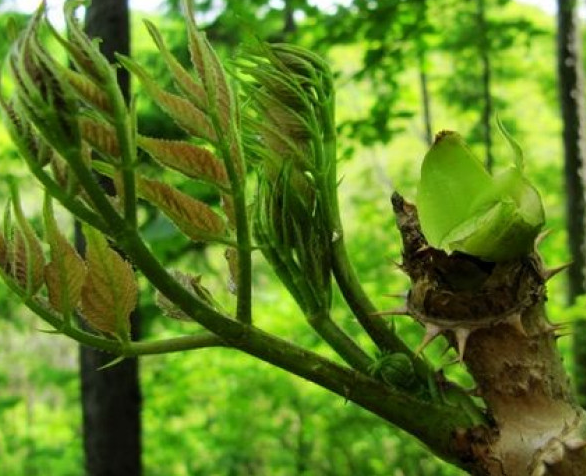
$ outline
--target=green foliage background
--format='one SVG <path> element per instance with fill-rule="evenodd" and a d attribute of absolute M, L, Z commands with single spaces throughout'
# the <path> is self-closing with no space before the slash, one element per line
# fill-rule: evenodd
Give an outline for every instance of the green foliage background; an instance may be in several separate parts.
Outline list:
<path fill-rule="evenodd" d="M 146 476 L 283 475 L 325 476 L 330 475 L 456 475 L 462 473 L 429 455 L 417 442 L 373 416 L 320 389 L 232 350 L 212 349 L 195 352 L 148 357 L 140 361 L 144 403 L 144 460 Z M 75 476 L 82 474 L 81 422 L 76 344 L 60 337 L 38 332 L 43 324 L 14 301 L 4 288 L 0 288 L 0 472 L 4 476 L 36 475 Z M 400 261 L 400 245 L 389 202 L 393 188 L 413 199 L 420 162 L 425 152 L 418 73 L 414 64 L 405 61 L 392 77 L 396 84 L 393 108 L 409 113 L 394 116 L 389 143 L 364 146 L 358 139 L 341 138 L 341 146 L 349 155 L 340 165 L 341 181 L 339 188 L 349 250 L 365 289 L 383 309 L 399 304 L 383 294 L 406 291 L 407 282 L 393 263 Z M 553 265 L 568 261 L 564 223 L 563 163 L 555 75 L 554 18 L 533 7 L 510 1 L 497 10 L 493 22 L 521 19 L 540 33 L 522 41 L 508 38 L 495 59 L 493 91 L 500 116 L 524 148 L 528 173 L 543 195 L 551 235 L 541 247 L 546 262 Z M 458 60 L 458 44 L 440 44 L 438 35 L 428 57 L 434 129 L 454 129 L 471 139 L 480 156 L 483 151 L 476 132 L 480 105 L 474 102 L 474 68 Z M 259 325 L 287 338 L 327 352 L 264 262 L 258 256 L 255 263 L 254 314 Z M 173 266 L 205 273 L 206 284 L 219 296 L 227 296 L 226 270 L 216 250 L 191 246 L 159 215 L 144 217 L 149 223 L 145 232 L 159 254 L 173 261 Z M 359 120 L 380 99 L 371 78 L 355 79 L 364 52 L 372 45 L 368 39 L 327 49 L 327 54 L 338 74 L 338 114 L 341 122 Z M 553 321 L 567 321 L 582 313 L 584 302 L 567 309 L 563 276 L 551 282 L 548 305 Z M 137 14 L 133 18 L 133 56 L 148 67 L 159 68 L 157 57 Z M 190 331 L 189 324 L 151 318 L 158 313 L 153 303 L 143 299 L 148 331 L 170 336 Z M 26 175 L 4 130 L 0 128 L 0 174 Z M 178 135 L 146 100 L 139 101 L 142 130 Z M 166 18 L 152 18 L 163 30 L 181 58 L 186 59 L 181 20 L 172 15 Z M 336 294 L 333 318 L 359 340 L 363 339 L 355 322 Z M 423 334 L 417 324 L 397 319 L 400 335 L 414 347 Z M 26 211 L 33 215 L 39 208 L 38 188 L 22 180 Z M 495 137 L 496 168 L 508 164 L 513 157 L 505 142 Z M 299 42 L 311 43 L 324 32 L 309 18 L 307 27 L 298 33 Z M 439 365 L 452 359 L 452 351 L 441 358 L 445 344 L 436 341 L 426 353 Z M 191 183 L 178 184 L 191 193 L 206 194 L 206 189 L 194 189 Z M 568 338 L 559 341 L 569 363 Z M 461 369 L 448 365 L 446 372 L 457 377 Z M 7 186 L 0 182 L 0 197 L 7 197 Z M 7 45 L 0 42 L 0 52 L 5 53 Z M 170 173 L 168 180 L 179 180 Z"/>

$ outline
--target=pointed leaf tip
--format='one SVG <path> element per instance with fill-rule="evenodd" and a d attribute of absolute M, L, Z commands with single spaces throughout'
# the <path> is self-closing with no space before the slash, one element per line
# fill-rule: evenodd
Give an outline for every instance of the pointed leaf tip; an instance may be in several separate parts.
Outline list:
<path fill-rule="evenodd" d="M 515 155 L 515 165 L 518 170 L 522 172 L 524 168 L 524 157 L 522 148 L 519 144 L 512 136 L 505 127 L 501 120 L 498 114 L 496 116 L 496 123 L 498 128 L 500 132 L 508 143 Z"/>
<path fill-rule="evenodd" d="M 130 331 L 130 315 L 137 303 L 137 286 L 131 266 L 117 252 L 110 248 L 105 237 L 99 232 L 89 227 L 85 227 L 84 232 L 87 242 L 87 258 L 88 272 L 81 293 L 82 314 L 91 326 L 101 331 L 118 337 L 127 341 Z"/>
<path fill-rule="evenodd" d="M 80 301 L 82 288 L 87 272 L 85 264 L 77 252 L 67 241 L 60 231 L 54 217 L 50 197 L 45 199 L 44 217 L 47 240 L 50 246 L 51 254 L 51 262 L 45 266 L 44 275 L 49 297 L 49 302 L 53 308 L 67 316 L 74 310 Z"/>

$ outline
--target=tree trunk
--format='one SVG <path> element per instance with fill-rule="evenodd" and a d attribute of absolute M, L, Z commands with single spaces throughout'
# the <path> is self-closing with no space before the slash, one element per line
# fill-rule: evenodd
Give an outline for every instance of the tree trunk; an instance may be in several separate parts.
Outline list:
<path fill-rule="evenodd" d="M 568 0 L 558 0 L 558 65 L 559 91 L 563 128 L 563 137 L 565 164 L 565 180 L 567 195 L 566 208 L 567 232 L 572 261 L 568 275 L 568 301 L 570 305 L 574 303 L 577 297 L 586 291 L 585 265 L 586 261 L 586 226 L 585 145 L 584 133 L 586 125 L 584 98 L 584 80 L 580 30 L 576 2 Z M 581 319 L 574 322 L 573 343 L 576 387 L 582 404 L 586 404 L 586 348 L 583 344 L 586 339 L 586 321 Z"/>
<path fill-rule="evenodd" d="M 476 392 L 484 401 L 491 425 L 457 429 L 453 433 L 452 447 L 462 466 L 474 476 L 583 476 L 586 472 L 586 415 L 575 400 L 556 345 L 556 326 L 550 324 L 545 313 L 545 283 L 554 274 L 543 268 L 539 255 L 533 253 L 522 259 L 496 263 L 487 263 L 465 254 L 447 254 L 428 245 L 421 232 L 415 207 L 394 194 L 393 205 L 404 246 L 402 269 L 410 276 L 411 284 L 407 305 L 408 314 L 425 327 L 427 342 L 440 334 L 445 335 L 458 353 L 461 364 L 465 364 L 477 385 Z M 440 381 L 438 392 L 442 399 L 456 405 L 457 391 L 450 383 Z M 462 412 L 475 411 L 463 405 Z"/>
<path fill-rule="evenodd" d="M 86 347 L 80 347 L 80 364 L 82 392 L 84 448 L 86 461 L 86 471 L 89 476 L 138 476 L 142 475 L 141 454 L 141 422 L 140 418 L 141 402 L 137 359 L 126 359 L 110 368 L 102 370 L 97 370 L 111 361 L 112 356 L 101 351 Z M 86 31 L 89 37 L 101 37 L 100 50 L 111 62 L 114 58 L 114 52 L 129 54 L 130 49 L 129 28 L 129 14 L 127 1 L 118 0 L 93 0 L 86 13 Z M 129 73 L 123 68 L 118 68 L 118 81 L 126 98 L 129 99 Z M 138 339 L 138 316 L 135 312 L 131 318 L 133 340 Z M 114 195 L 114 187 L 110 180 L 101 177 L 102 185 L 110 195 Z M 84 248 L 83 239 L 78 226 L 76 227 L 76 243 L 82 252 Z"/>
<path fill-rule="evenodd" d="M 479 52 L 481 63 L 481 72 L 482 90 L 483 106 L 481 122 L 482 129 L 485 146 L 485 162 L 487 170 L 491 171 L 493 166 L 492 143 L 492 135 L 491 118 L 493 109 L 491 91 L 491 73 L 490 52 L 486 19 L 485 0 L 477 0 L 477 19 L 479 39 Z"/>

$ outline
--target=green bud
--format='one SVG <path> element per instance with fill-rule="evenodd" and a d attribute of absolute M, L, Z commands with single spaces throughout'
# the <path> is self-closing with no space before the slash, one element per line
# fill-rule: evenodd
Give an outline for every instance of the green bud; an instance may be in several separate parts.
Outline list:
<path fill-rule="evenodd" d="M 518 145 L 498 122 L 499 127 L 516 153 L 515 165 L 495 176 L 490 175 L 457 132 L 443 131 L 438 134 L 433 145 L 424 158 L 417 195 L 417 205 L 422 231 L 431 245 L 449 252 L 458 251 L 492 262 L 501 262 L 517 258 L 530 252 L 534 242 L 545 220 L 541 199 L 538 192 L 523 174 L 523 156 Z"/>

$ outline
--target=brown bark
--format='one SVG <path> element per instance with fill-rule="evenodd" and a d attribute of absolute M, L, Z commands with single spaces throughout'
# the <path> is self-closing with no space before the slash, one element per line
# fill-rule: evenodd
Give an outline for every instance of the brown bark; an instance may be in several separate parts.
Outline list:
<path fill-rule="evenodd" d="M 573 395 L 556 346 L 557 327 L 549 323 L 544 310 L 545 284 L 551 273 L 543 268 L 539 256 L 535 253 L 521 259 L 498 264 L 485 262 L 461 253 L 447 254 L 428 245 L 420 230 L 415 208 L 395 194 L 393 202 L 404 244 L 404 259 L 402 267 L 411 278 L 412 285 L 408 300 L 408 313 L 426 328 L 427 341 L 443 333 L 458 351 L 462 362 L 474 379 L 492 425 L 488 428 L 462 429 L 455 432 L 453 446 L 460 460 L 467 463 L 470 474 L 497 476 L 542 476 L 551 475 L 576 476 L 586 474 L 586 416 Z"/>
<path fill-rule="evenodd" d="M 142 475 L 141 452 L 141 397 L 137 359 L 127 359 L 108 369 L 98 369 L 112 361 L 112 355 L 81 345 L 80 352 L 81 391 L 82 395 L 85 463 L 88 476 L 138 476 Z M 128 2 L 119 0 L 94 0 L 87 9 L 85 29 L 88 36 L 101 38 L 100 50 L 112 62 L 116 51 L 128 55 L 130 50 Z M 118 81 L 127 100 L 130 92 L 128 72 L 122 68 L 118 68 Z M 109 195 L 115 194 L 112 182 L 105 178 L 100 178 L 101 184 Z M 134 312 L 132 318 L 133 339 L 137 340 L 139 316 Z M 76 241 L 79 249 L 83 249 L 83 237 L 76 226 Z"/>

